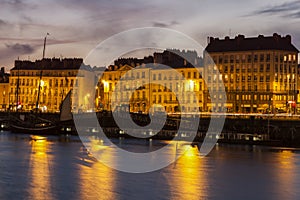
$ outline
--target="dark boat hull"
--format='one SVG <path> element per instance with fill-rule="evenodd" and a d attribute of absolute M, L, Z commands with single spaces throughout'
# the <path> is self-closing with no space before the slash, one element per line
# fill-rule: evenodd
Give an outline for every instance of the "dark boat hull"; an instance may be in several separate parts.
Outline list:
<path fill-rule="evenodd" d="M 16 133 L 21 133 L 37 135 L 55 135 L 59 134 L 59 132 L 58 127 L 54 125 L 43 127 L 26 127 L 10 124 L 10 128 L 11 132 Z"/>

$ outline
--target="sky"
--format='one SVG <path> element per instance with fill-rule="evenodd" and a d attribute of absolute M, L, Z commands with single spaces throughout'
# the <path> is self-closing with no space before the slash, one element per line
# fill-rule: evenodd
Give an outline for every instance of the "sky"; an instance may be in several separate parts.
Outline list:
<path fill-rule="evenodd" d="M 248 37 L 253 37 L 262 34 L 267 36 L 276 32 L 284 36 L 290 33 L 294 45 L 300 49 L 300 0 L 263 0 L 251 0 L 247 1 L 233 0 L 153 0 L 149 1 L 143 0 L 44 0 L 0 0 L 0 66 L 4 66 L 8 70 L 12 68 L 16 59 L 25 60 L 42 59 L 43 41 L 46 34 L 51 33 L 47 38 L 46 57 L 78 57 L 85 58 L 93 48 L 103 41 L 115 34 L 134 28 L 151 27 L 159 27 L 173 29 L 187 35 L 205 47 L 207 43 L 207 36 L 223 38 L 228 35 L 232 38 L 240 33 Z"/>

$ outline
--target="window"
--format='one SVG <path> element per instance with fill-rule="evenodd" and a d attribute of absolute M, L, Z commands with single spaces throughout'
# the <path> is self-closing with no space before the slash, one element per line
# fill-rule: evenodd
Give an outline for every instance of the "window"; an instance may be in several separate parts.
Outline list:
<path fill-rule="evenodd" d="M 240 56 L 238 55 L 236 55 L 236 63 L 239 63 L 240 59 Z"/>
<path fill-rule="evenodd" d="M 240 78 L 239 74 L 237 74 L 236 77 L 236 82 L 239 82 Z"/>
<path fill-rule="evenodd" d="M 188 72 L 188 77 L 186 78 L 191 78 L 191 72 Z"/>
<path fill-rule="evenodd" d="M 252 59 L 251 55 L 247 55 L 247 62 L 250 63 L 251 63 L 251 57 Z"/>
<path fill-rule="evenodd" d="M 247 73 L 251 73 L 251 65 L 248 65 L 247 71 L 249 72 Z"/>
<path fill-rule="evenodd" d="M 266 68 L 266 72 L 270 72 L 270 64 L 267 64 Z"/>
<path fill-rule="evenodd" d="M 196 80 L 197 76 L 197 72 L 194 72 L 194 77 Z"/>
<path fill-rule="evenodd" d="M 233 63 L 234 61 L 234 56 L 232 54 L 230 57 L 230 63 Z"/>
<path fill-rule="evenodd" d="M 224 72 L 227 73 L 228 71 L 228 66 L 225 66 L 224 68 Z"/>
<path fill-rule="evenodd" d="M 277 54 L 275 56 L 275 62 L 278 62 L 279 60 L 279 58 Z"/>
<path fill-rule="evenodd" d="M 256 55 L 254 55 L 254 62 L 257 62 L 258 60 L 258 56 Z"/>
<path fill-rule="evenodd" d="M 266 57 L 266 62 L 270 62 L 270 54 L 267 54 Z"/>
<path fill-rule="evenodd" d="M 264 65 L 262 63 L 260 66 L 260 72 L 263 72 L 264 70 Z"/>
<path fill-rule="evenodd" d="M 282 55 L 280 55 L 280 62 L 283 62 L 284 60 L 284 56 Z"/>
<path fill-rule="evenodd" d="M 254 65 L 253 72 L 257 72 L 257 67 L 258 66 Z"/>
<path fill-rule="evenodd" d="M 264 82 L 264 76 L 260 76 L 260 82 Z"/>
<path fill-rule="evenodd" d="M 219 59 L 219 63 L 222 63 L 222 57 L 220 55 Z"/>
<path fill-rule="evenodd" d="M 260 62 L 264 62 L 264 54 L 260 54 Z"/>
<path fill-rule="evenodd" d="M 224 63 L 228 63 L 228 55 L 225 55 Z"/>

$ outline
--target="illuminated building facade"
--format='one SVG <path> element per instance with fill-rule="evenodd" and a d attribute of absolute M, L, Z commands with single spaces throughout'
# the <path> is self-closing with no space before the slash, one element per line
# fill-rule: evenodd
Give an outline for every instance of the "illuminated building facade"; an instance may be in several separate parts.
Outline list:
<path fill-rule="evenodd" d="M 168 113 L 174 113 L 182 111 L 189 112 L 201 111 L 203 107 L 203 82 L 201 78 L 200 72 L 202 72 L 202 68 L 187 67 L 169 68 L 165 67 L 164 65 L 156 64 L 149 66 L 142 64 L 143 65 L 132 67 L 134 66 L 125 65 L 120 67 L 115 65 L 108 68 L 104 73 L 98 85 L 98 101 L 96 100 L 98 108 L 111 111 L 115 109 L 119 106 L 125 105 L 129 106 L 130 111 L 133 112 L 147 113 L 153 111 L 161 111 L 165 110 Z M 114 109 L 110 105 L 115 105 Z"/>
<path fill-rule="evenodd" d="M 120 108 L 124 105 L 132 112 L 146 113 L 154 111 L 161 111 L 165 110 L 168 113 L 174 113 L 182 111 L 189 112 L 202 111 L 203 107 L 203 95 L 204 85 L 200 73 L 204 72 L 201 66 L 202 60 L 195 51 L 181 51 L 174 49 L 169 49 L 160 53 L 158 52 L 154 53 L 153 56 L 144 57 L 143 59 L 129 58 L 122 58 L 115 61 L 114 65 L 109 66 L 102 76 L 98 83 L 96 95 L 96 107 L 100 110 L 107 110 L 109 111 Z"/>
<path fill-rule="evenodd" d="M 274 33 L 273 36 L 267 37 L 261 35 L 253 38 L 245 38 L 242 34 L 232 39 L 225 37 L 225 39 L 211 38 L 204 54 L 204 72 L 208 82 L 218 78 L 224 85 L 227 95 L 227 102 L 225 106 L 217 108 L 217 111 L 223 111 L 247 113 L 266 112 L 292 112 L 296 111 L 298 87 L 297 83 L 298 75 L 298 50 L 291 42 L 291 36 L 288 35 L 284 37 Z M 209 96 L 207 91 L 204 92 L 206 103 L 205 101 L 204 110 L 210 111 L 212 108 L 208 100 Z M 215 77 L 215 71 L 219 70 L 221 77 Z M 218 83 L 211 88 L 218 90 Z M 214 62 L 209 62 L 211 57 Z"/>
<path fill-rule="evenodd" d="M 70 90 L 75 94 L 80 91 L 84 91 L 84 89 L 79 88 L 83 85 L 84 77 L 92 71 L 87 65 L 83 70 L 78 71 L 83 61 L 84 60 L 78 58 L 70 59 L 67 58 L 63 59 L 58 59 L 55 58 L 49 59 L 38 60 L 34 62 L 28 61 L 15 61 L 15 65 L 10 72 L 11 75 L 9 81 L 9 89 L 8 93 L 10 101 L 10 107 L 14 109 L 17 104 L 24 111 L 29 111 L 37 107 L 36 106 L 38 95 L 38 89 L 40 83 L 40 96 L 38 106 L 41 109 L 48 112 L 58 112 L 60 104 L 66 95 Z M 73 99 L 73 111 L 76 111 L 80 109 L 88 109 L 84 106 L 89 104 L 81 99 Z M 42 78 L 40 81 L 41 69 L 42 71 Z M 79 95 L 85 95 L 84 93 Z"/>

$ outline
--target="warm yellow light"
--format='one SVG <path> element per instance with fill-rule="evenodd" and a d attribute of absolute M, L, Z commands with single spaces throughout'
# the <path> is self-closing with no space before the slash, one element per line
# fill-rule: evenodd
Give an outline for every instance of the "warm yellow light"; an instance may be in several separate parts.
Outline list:
<path fill-rule="evenodd" d="M 194 91 L 194 81 L 193 80 L 189 80 L 189 85 L 190 91 Z"/>
<path fill-rule="evenodd" d="M 189 157 L 197 156 L 198 155 L 197 152 L 198 154 L 197 150 L 198 152 L 197 148 L 195 148 L 191 146 L 187 146 L 186 145 L 185 150 L 184 156 Z"/>
<path fill-rule="evenodd" d="M 104 92 L 109 92 L 109 83 L 106 81 L 102 80 L 102 82 L 104 86 Z"/>
<path fill-rule="evenodd" d="M 46 84 L 45 83 L 42 79 L 40 82 L 40 86 L 42 87 Z"/>

